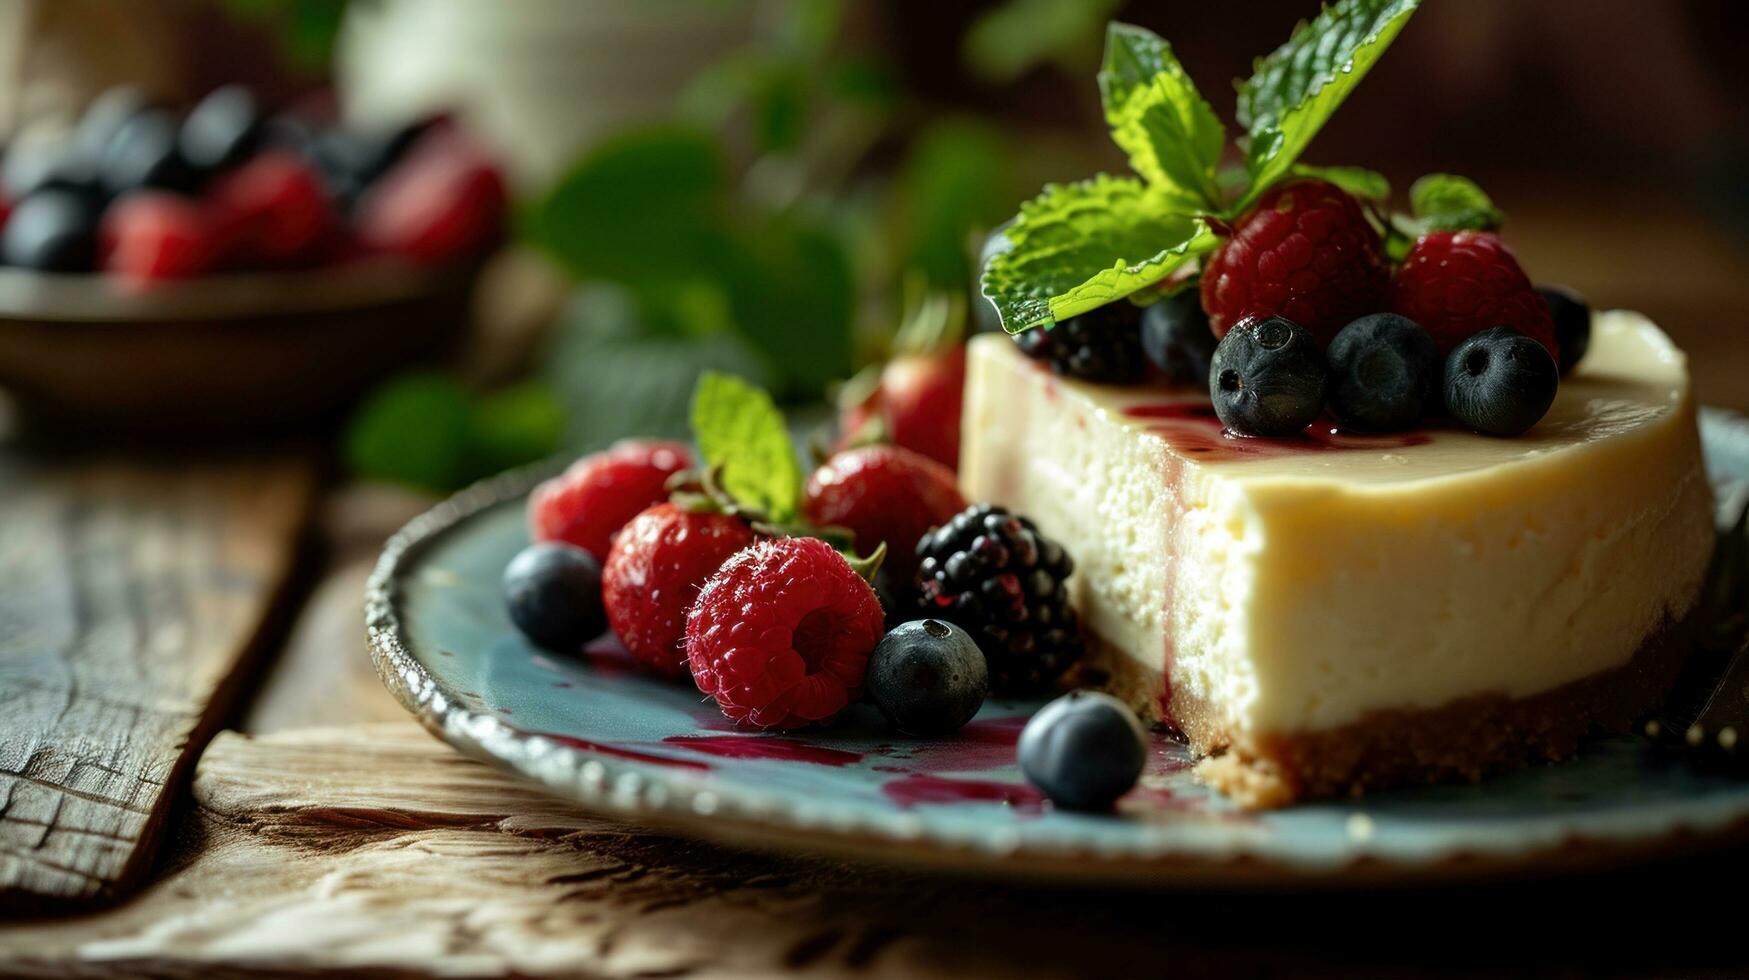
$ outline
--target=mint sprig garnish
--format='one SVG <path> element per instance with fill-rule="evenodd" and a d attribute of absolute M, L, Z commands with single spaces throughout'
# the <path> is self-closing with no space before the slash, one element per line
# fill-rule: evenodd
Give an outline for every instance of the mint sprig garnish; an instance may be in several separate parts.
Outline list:
<path fill-rule="evenodd" d="M 1185 262 L 1217 244 L 1204 221 L 1163 205 L 1151 187 L 1136 179 L 1102 175 L 1074 184 L 1048 185 L 1040 196 L 1022 206 L 1021 214 L 1007 232 L 1012 247 L 992 258 L 983 275 L 983 294 L 995 304 L 1010 334 L 1052 323 L 1112 302 L 1160 281 Z"/>
<path fill-rule="evenodd" d="M 1280 178 L 1287 175 L 1313 137 L 1382 55 L 1418 7 L 1420 0 L 1343 0 L 1325 8 L 1313 21 L 1301 24 L 1285 44 L 1257 62 L 1253 76 L 1240 86 L 1237 112 L 1240 123 L 1246 128 L 1246 158 L 1253 185 L 1238 207 L 1242 210 Z"/>
<path fill-rule="evenodd" d="M 1316 166 L 1296 164 L 1291 168 L 1292 176 L 1323 180 L 1364 201 L 1383 203 L 1389 199 L 1391 187 L 1388 181 L 1383 175 L 1365 168 L 1350 166 Z"/>
<path fill-rule="evenodd" d="M 1400 261 L 1419 237 L 1433 231 L 1494 231 L 1503 224 L 1505 216 L 1475 182 L 1467 178 L 1450 174 L 1429 174 L 1417 180 L 1410 189 L 1411 212 L 1392 214 L 1386 244 L 1387 254 L 1395 261 Z"/>
<path fill-rule="evenodd" d="M 721 488 L 741 504 L 756 510 L 767 520 L 781 524 L 796 520 L 801 494 L 802 473 L 781 412 L 766 392 L 731 375 L 707 372 L 700 377 L 692 403 L 692 428 L 705 466 L 717 472 Z"/>
<path fill-rule="evenodd" d="M 1105 118 L 1114 141 L 1127 153 L 1131 165 L 1160 199 L 1189 211 L 1217 209 L 1220 198 L 1215 179 L 1226 138 L 1225 128 L 1176 59 L 1169 45 L 1151 31 L 1115 22 L 1109 26 L 1103 64 L 1098 79 Z"/>
<path fill-rule="evenodd" d="M 1137 177 L 1098 176 L 1078 183 L 1049 185 L 1026 205 L 1004 234 L 1010 246 L 989 258 L 981 286 L 1010 334 L 1043 326 L 1150 288 L 1221 244 L 1216 230 L 1240 214 L 1271 186 L 1291 176 L 1318 176 L 1362 197 L 1381 201 L 1390 191 L 1383 177 L 1360 168 L 1310 168 L 1298 163 L 1307 145 L 1402 29 L 1421 0 L 1338 0 L 1311 22 L 1300 25 L 1287 43 L 1258 62 L 1253 77 L 1240 85 L 1239 110 L 1245 166 L 1236 173 L 1220 164 L 1227 131 L 1163 40 L 1141 27 L 1112 23 L 1098 83 L 1113 140 L 1124 150 Z"/>
<path fill-rule="evenodd" d="M 1505 216 L 1475 182 L 1467 178 L 1450 174 L 1429 174 L 1416 181 L 1409 190 L 1412 215 L 1424 230 L 1495 230 L 1502 224 Z"/>

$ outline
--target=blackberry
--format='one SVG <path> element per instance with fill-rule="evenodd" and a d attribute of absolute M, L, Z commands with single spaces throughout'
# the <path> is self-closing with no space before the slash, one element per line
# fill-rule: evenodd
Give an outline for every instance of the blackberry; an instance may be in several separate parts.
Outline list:
<path fill-rule="evenodd" d="M 978 503 L 919 540 L 918 601 L 922 613 L 957 624 L 972 636 L 986 657 L 991 690 L 1005 694 L 1032 694 L 1047 691 L 1083 653 L 1076 614 L 1070 605 L 1065 583 L 1074 567 L 1063 547 L 1040 534 L 1032 521 L 994 505 Z"/>
<path fill-rule="evenodd" d="M 1063 376 L 1101 383 L 1136 383 L 1142 380 L 1146 364 L 1139 323 L 1140 311 L 1130 303 L 1120 301 L 1062 321 L 1049 328 L 1034 328 L 1016 336 L 1016 342 L 1028 357 L 1049 363 L 1054 372 Z"/>

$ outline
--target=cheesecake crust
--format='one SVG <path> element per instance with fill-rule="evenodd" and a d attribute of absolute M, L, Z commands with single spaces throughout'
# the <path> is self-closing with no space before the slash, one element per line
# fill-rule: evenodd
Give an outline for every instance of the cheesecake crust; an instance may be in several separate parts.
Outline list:
<path fill-rule="evenodd" d="M 1693 616 L 1665 620 L 1646 637 L 1627 664 L 1528 697 L 1515 699 L 1499 693 L 1471 696 L 1436 708 L 1377 710 L 1357 721 L 1328 730 L 1290 733 L 1233 731 L 1201 699 L 1176 691 L 1165 697 L 1162 675 L 1112 651 L 1095 638 L 1092 674 L 1104 674 L 1104 687 L 1148 717 L 1177 727 L 1202 759 L 1197 775 L 1247 809 L 1277 808 L 1308 799 L 1361 796 L 1369 790 L 1463 779 L 1474 781 L 1493 771 L 1564 759 L 1590 734 L 1624 731 L 1663 700 L 1675 681 L 1693 644 Z"/>

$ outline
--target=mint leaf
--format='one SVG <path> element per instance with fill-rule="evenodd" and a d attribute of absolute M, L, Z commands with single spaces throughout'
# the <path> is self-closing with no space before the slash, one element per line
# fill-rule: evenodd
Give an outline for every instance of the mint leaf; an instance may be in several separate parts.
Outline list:
<path fill-rule="evenodd" d="M 395 377 L 372 392 L 350 421 L 344 438 L 344 455 L 351 471 L 364 477 L 386 480 L 422 489 L 442 491 L 453 489 L 466 481 L 470 420 L 469 392 L 457 381 L 437 372 L 416 372 Z"/>
<path fill-rule="evenodd" d="M 477 473 L 485 475 L 533 462 L 555 453 L 562 443 L 566 426 L 565 407 L 551 388 L 539 381 L 528 381 L 478 397 L 472 404 L 469 423 L 469 466 Z"/>
<path fill-rule="evenodd" d="M 1350 166 L 1334 166 L 1324 167 L 1296 164 L 1290 169 L 1293 176 L 1319 179 L 1331 183 L 1357 198 L 1378 202 L 1387 201 L 1390 195 L 1390 184 L 1384 176 L 1368 169 Z"/>
<path fill-rule="evenodd" d="M 1503 223 L 1504 215 L 1475 182 L 1460 176 L 1448 174 L 1429 174 L 1416 181 L 1410 189 L 1410 205 L 1415 218 L 1423 233 L 1429 230 L 1494 230 Z"/>
<path fill-rule="evenodd" d="M 1247 162 L 1252 178 L 1252 188 L 1236 210 L 1242 210 L 1292 167 L 1311 140 L 1392 42 L 1419 5 L 1420 0 L 1338 0 L 1308 24 L 1302 24 L 1285 44 L 1257 62 L 1253 76 L 1239 87 L 1238 119 L 1247 129 Z"/>
<path fill-rule="evenodd" d="M 1113 22 L 1108 29 L 1104 61 L 1098 77 L 1104 113 L 1114 141 L 1127 152 L 1132 167 L 1156 189 L 1191 211 L 1218 207 L 1216 173 L 1226 136 L 1224 126 L 1182 68 L 1166 41 L 1144 28 Z"/>
<path fill-rule="evenodd" d="M 796 519 L 802 476 L 782 414 L 766 392 L 730 375 L 706 371 L 699 379 L 693 398 L 692 421 L 694 436 L 706 465 L 721 470 L 721 484 L 740 504 L 761 511 L 769 521 L 781 523 Z"/>
<path fill-rule="evenodd" d="M 1007 332 L 1017 333 L 1085 312 L 1158 282 L 1188 260 L 1213 248 L 1218 241 L 1202 220 L 1168 210 L 1168 203 L 1139 180 L 1102 175 L 1073 184 L 1048 184 L 1040 195 L 1022 206 L 1019 216 L 1004 232 L 1011 246 L 991 257 L 982 277 L 982 293 L 995 307 Z"/>

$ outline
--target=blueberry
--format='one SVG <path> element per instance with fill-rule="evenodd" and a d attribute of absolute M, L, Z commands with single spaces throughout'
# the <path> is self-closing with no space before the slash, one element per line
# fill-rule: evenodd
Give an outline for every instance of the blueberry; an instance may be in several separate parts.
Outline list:
<path fill-rule="evenodd" d="M 1413 429 L 1439 401 L 1442 363 L 1436 342 L 1416 322 L 1392 312 L 1364 316 L 1349 323 L 1332 340 L 1326 353 L 1330 374 L 1329 409 L 1340 425 L 1357 431 L 1388 432 Z"/>
<path fill-rule="evenodd" d="M 260 146 L 263 121 L 257 100 L 249 90 L 239 85 L 227 85 L 212 91 L 195 106 L 183 122 L 178 137 L 178 149 L 183 159 L 197 171 L 211 173 L 238 166 Z"/>
<path fill-rule="evenodd" d="M 571 652 L 602 633 L 607 626 L 601 591 L 601 565 L 591 554 L 570 544 L 543 542 L 529 546 L 515 556 L 504 571 L 502 586 L 511 620 L 531 641 L 555 651 Z"/>
<path fill-rule="evenodd" d="M 1192 284 L 1169 297 L 1153 304 L 1144 311 L 1141 322 L 1141 341 L 1145 355 L 1176 384 L 1207 385 L 1210 364 L 1217 342 L 1201 304 L 1200 291 Z"/>
<path fill-rule="evenodd" d="M 1454 348 L 1446 360 L 1444 400 L 1447 412 L 1457 421 L 1482 434 L 1507 437 L 1517 435 L 1533 427 L 1546 414 L 1555 397 L 1559 383 L 1559 371 L 1554 359 L 1540 343 L 1507 326 L 1498 326 L 1471 336 Z"/>
<path fill-rule="evenodd" d="M 1559 368 L 1563 376 L 1578 364 L 1588 350 L 1591 332 L 1591 310 L 1581 296 L 1566 287 L 1547 285 L 1536 287 L 1552 315 L 1556 341 L 1560 350 Z"/>
<path fill-rule="evenodd" d="M 1211 360 L 1209 388 L 1216 412 L 1226 429 L 1236 434 L 1258 436 L 1288 436 L 1298 434 L 1314 421 L 1323 410 L 1329 375 L 1323 353 L 1309 331 L 1281 316 L 1258 319 L 1252 317 L 1234 325 L 1220 341 Z"/>
<path fill-rule="evenodd" d="M 25 139 L 15 143 L 9 149 L 0 172 L 0 185 L 9 199 L 18 201 L 39 191 L 51 189 L 77 192 L 92 198 L 94 202 L 101 203 L 94 159 L 81 151 L 74 139 Z"/>
<path fill-rule="evenodd" d="M 182 156 L 178 147 L 179 124 L 175 116 L 165 109 L 147 109 L 135 115 L 121 126 L 105 147 L 98 164 L 98 172 L 106 192 L 113 197 L 143 187 L 183 192 L 192 191 L 198 182 L 196 172 Z"/>
<path fill-rule="evenodd" d="M 104 154 L 109 143 L 128 121 L 154 105 L 143 89 L 134 85 L 119 85 L 104 91 L 87 105 L 77 125 L 72 142 L 77 152 L 94 163 Z"/>
<path fill-rule="evenodd" d="M 897 730 L 912 736 L 941 736 L 958 730 L 977 713 L 988 692 L 989 680 L 985 657 L 971 636 L 959 627 L 933 618 L 903 623 L 886 634 L 870 656 L 866 678 L 867 691 L 879 710 Z"/>
<path fill-rule="evenodd" d="M 17 204 L 0 235 L 0 258 L 5 264 L 34 270 L 71 273 L 91 271 L 96 261 L 96 231 L 99 214 L 98 206 L 87 195 L 66 189 L 50 188 L 38 191 Z"/>
<path fill-rule="evenodd" d="M 1145 765 L 1148 738 L 1138 718 L 1124 703 L 1107 694 L 1080 689 L 1047 704 L 1025 725 L 1018 743 L 1018 761 L 1025 776 L 1059 807 L 1082 810 L 1107 810 L 1136 784 Z"/>

